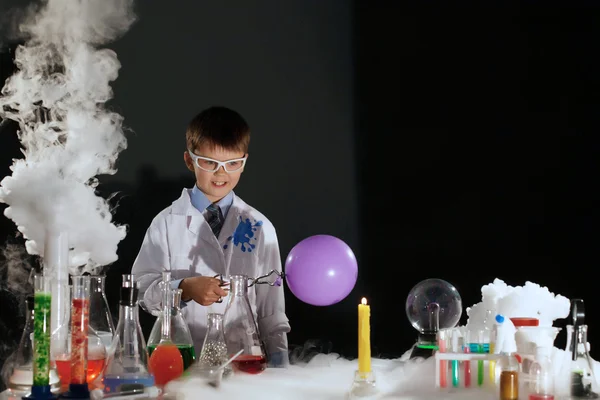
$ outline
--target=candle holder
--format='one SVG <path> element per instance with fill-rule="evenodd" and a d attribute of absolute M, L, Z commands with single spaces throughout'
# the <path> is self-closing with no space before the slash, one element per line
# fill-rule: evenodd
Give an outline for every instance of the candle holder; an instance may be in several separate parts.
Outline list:
<path fill-rule="evenodd" d="M 355 371 L 354 380 L 348 398 L 351 399 L 364 399 L 375 398 L 378 392 L 376 385 L 376 380 L 374 372 L 362 372 L 358 371 Z"/>

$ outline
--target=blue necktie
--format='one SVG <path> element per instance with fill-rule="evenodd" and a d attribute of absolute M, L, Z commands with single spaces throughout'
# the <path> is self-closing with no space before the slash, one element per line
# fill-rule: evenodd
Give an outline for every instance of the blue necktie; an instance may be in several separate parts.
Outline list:
<path fill-rule="evenodd" d="M 215 236 L 218 237 L 223 225 L 224 219 L 223 215 L 219 206 L 212 203 L 207 207 L 208 214 L 206 219 L 210 226 Z"/>

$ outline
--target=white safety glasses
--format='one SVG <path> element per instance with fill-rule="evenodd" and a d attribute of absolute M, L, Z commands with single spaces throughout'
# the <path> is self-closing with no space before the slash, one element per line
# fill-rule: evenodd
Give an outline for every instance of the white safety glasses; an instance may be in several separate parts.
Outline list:
<path fill-rule="evenodd" d="M 229 173 L 236 172 L 240 170 L 245 166 L 247 155 L 242 158 L 229 160 L 225 161 L 220 161 L 209 158 L 196 155 L 192 151 L 188 150 L 189 155 L 194 161 L 197 167 L 207 172 L 216 172 L 219 168 L 223 167 L 225 171 Z"/>

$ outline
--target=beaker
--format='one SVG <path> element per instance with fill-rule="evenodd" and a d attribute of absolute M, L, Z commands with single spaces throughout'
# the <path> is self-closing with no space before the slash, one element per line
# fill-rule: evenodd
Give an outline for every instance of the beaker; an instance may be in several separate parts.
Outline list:
<path fill-rule="evenodd" d="M 53 334 L 53 347 L 57 342 L 57 348 L 52 351 L 55 364 L 63 387 L 65 387 L 72 383 L 71 369 L 71 365 L 78 362 L 77 355 L 73 360 L 71 355 L 73 342 L 72 333 L 74 323 L 77 331 L 81 331 L 81 327 L 76 325 L 77 321 L 72 318 L 81 318 L 81 314 L 75 314 L 75 311 L 83 311 L 82 307 L 87 304 L 88 308 L 86 319 L 87 339 L 86 378 L 87 384 L 92 384 L 100 377 L 105 365 L 107 351 L 105 346 L 94 330 L 89 327 L 89 277 L 72 277 L 74 283 L 79 278 L 83 278 L 82 285 L 87 285 L 87 294 L 88 298 L 86 300 L 79 298 L 73 296 L 74 292 L 74 286 L 69 286 L 69 296 L 71 307 L 71 312 L 66 322 L 61 325 Z M 86 289 L 78 289 L 80 293 L 77 296 L 83 296 L 82 290 Z M 76 338 L 81 334 L 76 332 L 75 334 Z M 87 284 L 83 282 L 87 280 Z"/>
<path fill-rule="evenodd" d="M 587 325 L 581 325 L 575 326 L 571 325 L 567 325 L 567 342 L 566 351 L 572 353 L 570 371 L 570 399 L 598 399 L 600 397 L 596 392 L 597 389 L 593 366 L 587 347 Z"/>
<path fill-rule="evenodd" d="M 134 387 L 154 387 L 154 378 L 148 368 L 148 354 L 146 348 L 145 341 L 139 321 L 138 304 L 138 288 L 133 275 L 125 274 L 122 278 L 122 284 L 120 296 L 119 317 L 112 344 L 110 348 L 104 373 L 104 393 L 115 393 L 128 390 Z"/>
<path fill-rule="evenodd" d="M 177 346 L 173 343 L 172 338 L 171 324 L 172 298 L 170 284 L 171 276 L 170 272 L 163 272 L 161 287 L 163 297 L 160 327 L 161 338 L 150 355 L 149 364 L 150 371 L 154 374 L 156 386 L 162 387 L 172 380 L 179 378 L 182 374 L 184 370 L 183 358 Z"/>
<path fill-rule="evenodd" d="M 107 350 L 111 345 L 115 330 L 114 323 L 105 292 L 105 275 L 92 275 L 90 278 L 90 304 L 89 327 L 93 329 L 104 345 Z"/>
<path fill-rule="evenodd" d="M 217 313 L 209 313 L 207 317 L 207 332 L 204 339 L 200 356 L 198 362 L 198 366 L 218 367 L 224 364 L 228 359 L 228 354 L 224 331 L 223 320 L 223 314 Z M 224 367 L 223 375 L 226 376 L 231 374 L 232 368 L 230 364 Z"/>
<path fill-rule="evenodd" d="M 247 276 L 243 275 L 234 275 L 230 277 L 230 287 L 231 293 L 224 314 L 224 324 L 225 338 L 228 352 L 230 357 L 242 350 L 244 351 L 235 358 L 233 363 L 234 370 L 254 374 L 258 374 L 265 370 L 267 361 L 263 342 L 261 340 L 259 332 L 249 300 L 248 295 L 249 280 Z"/>
<path fill-rule="evenodd" d="M 30 394 L 33 381 L 33 344 L 35 315 L 34 310 L 34 296 L 28 296 L 26 299 L 26 320 L 23 332 L 17 350 L 5 362 L 3 369 L 3 376 L 9 376 L 8 381 L 8 388 L 11 394 L 16 396 Z M 60 388 L 60 382 L 56 371 L 51 363 L 50 368 L 49 382 L 52 392 L 56 393 Z M 4 368 L 11 368 L 5 372 Z"/>
<path fill-rule="evenodd" d="M 171 310 L 169 314 L 170 318 L 170 335 L 172 343 L 176 345 L 182 357 L 184 370 L 194 363 L 196 357 L 190 330 L 181 313 L 181 301 L 182 289 L 172 289 L 168 287 L 169 303 Z M 150 356 L 159 344 L 161 340 L 161 335 L 164 316 L 162 312 L 157 318 L 148 339 L 148 352 Z"/>

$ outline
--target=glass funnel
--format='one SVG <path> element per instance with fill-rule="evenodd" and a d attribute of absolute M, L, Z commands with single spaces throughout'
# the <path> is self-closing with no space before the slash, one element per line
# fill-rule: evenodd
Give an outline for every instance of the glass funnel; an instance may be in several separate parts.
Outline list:
<path fill-rule="evenodd" d="M 115 330 L 113 316 L 112 318 L 105 291 L 105 275 L 92 275 L 90 278 L 90 303 L 89 326 L 92 330 L 93 329 L 105 346 L 107 350 L 111 345 Z"/>
<path fill-rule="evenodd" d="M 30 393 L 33 382 L 33 347 L 34 325 L 35 316 L 34 309 L 34 296 L 28 296 L 26 299 L 26 320 L 22 336 L 21 337 L 18 348 L 5 362 L 2 372 L 2 377 L 7 377 L 7 384 L 10 394 L 16 396 L 26 395 Z M 57 372 L 51 363 L 50 368 L 49 382 L 52 392 L 56 393 L 60 388 L 60 383 Z"/>
<path fill-rule="evenodd" d="M 139 321 L 138 304 L 138 288 L 133 275 L 126 274 L 122 276 L 122 284 L 120 297 L 119 318 L 112 343 L 110 348 L 104 375 L 104 392 L 112 394 L 138 387 L 154 387 L 154 376 L 149 372 L 148 363 L 148 356 L 145 341 Z"/>
<path fill-rule="evenodd" d="M 183 366 L 184 370 L 194 363 L 196 357 L 190 330 L 181 313 L 181 301 L 182 289 L 173 289 L 167 287 L 169 299 L 168 303 L 170 307 L 170 313 L 168 313 L 170 320 L 170 340 L 178 348 L 183 360 Z M 160 343 L 161 339 L 162 329 L 165 313 L 161 313 L 157 318 L 148 339 L 148 352 L 150 356 Z"/>
<path fill-rule="evenodd" d="M 230 277 L 230 294 L 224 315 L 224 322 L 225 338 L 230 358 L 241 350 L 243 352 L 236 357 L 232 363 L 234 370 L 254 374 L 258 374 L 265 370 L 267 361 L 263 342 L 261 340 L 259 332 L 249 300 L 248 295 L 249 280 L 247 276 L 243 275 L 234 275 Z"/>

